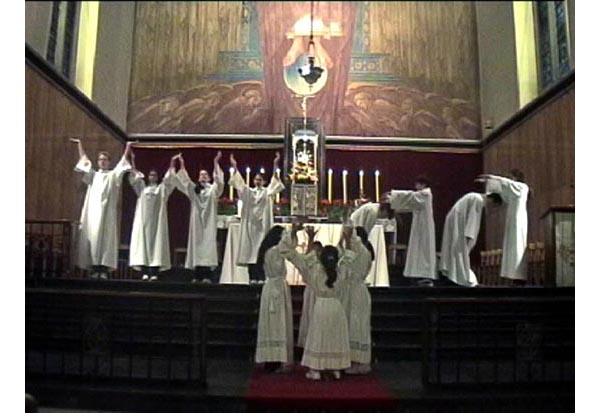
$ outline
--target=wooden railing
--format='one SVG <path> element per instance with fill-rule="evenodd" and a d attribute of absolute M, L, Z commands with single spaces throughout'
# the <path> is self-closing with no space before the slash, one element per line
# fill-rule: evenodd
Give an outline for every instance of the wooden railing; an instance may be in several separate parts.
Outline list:
<path fill-rule="evenodd" d="M 26 277 L 44 278 L 49 277 L 71 277 L 76 275 L 73 272 L 74 230 L 77 223 L 73 221 L 65 220 L 26 220 L 25 225 L 25 271 Z"/>
<path fill-rule="evenodd" d="M 104 291 L 37 289 L 26 289 L 26 374 L 28 380 L 55 378 L 76 378 L 81 382 L 108 380 L 112 383 L 120 382 L 174 382 L 204 384 L 206 380 L 206 301 L 204 296 L 195 294 L 127 293 Z"/>
<path fill-rule="evenodd" d="M 574 382 L 575 330 L 575 312 L 574 297 L 550 298 L 513 297 L 509 298 L 429 298 L 424 301 L 423 312 L 423 346 L 422 377 L 424 386 L 439 385 L 486 385 L 561 384 Z"/>
<path fill-rule="evenodd" d="M 512 285 L 512 280 L 506 279 L 500 277 L 500 271 L 503 252 L 501 248 L 495 250 L 481 251 L 481 256 L 479 268 L 476 271 L 478 279 L 480 285 L 485 286 L 489 286 Z M 544 286 L 545 270 L 545 258 L 544 245 L 541 241 L 536 243 L 530 243 L 527 248 L 526 256 L 528 265 L 528 277 L 526 285 L 535 286 Z"/>

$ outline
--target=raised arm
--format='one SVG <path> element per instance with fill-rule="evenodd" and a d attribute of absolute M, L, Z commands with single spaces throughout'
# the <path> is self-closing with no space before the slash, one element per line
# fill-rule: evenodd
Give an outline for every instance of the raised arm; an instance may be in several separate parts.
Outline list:
<path fill-rule="evenodd" d="M 237 162 L 232 153 L 230 156 L 230 164 L 234 171 L 229 181 L 229 185 L 234 187 L 238 193 L 239 198 L 243 198 L 243 194 L 248 188 L 244 180 L 237 167 Z"/>
<path fill-rule="evenodd" d="M 86 157 L 87 159 L 87 156 L 83 148 L 83 146 L 80 139 L 75 137 L 71 138 L 70 137 L 70 141 L 77 144 L 78 148 L 79 157 L 82 158 Z"/>
<path fill-rule="evenodd" d="M 76 138 L 71 138 L 70 141 L 78 145 L 79 159 L 74 169 L 75 171 L 84 173 L 82 180 L 86 185 L 90 185 L 93 181 L 93 179 L 95 172 L 93 168 L 91 162 L 87 156 L 84 150 L 80 139 Z"/>
<path fill-rule="evenodd" d="M 224 175 L 223 171 L 220 166 L 219 162 L 220 158 L 221 160 L 222 154 L 219 150 L 213 161 L 213 181 L 216 186 L 214 191 L 214 195 L 217 199 L 222 195 L 224 187 Z"/>
<path fill-rule="evenodd" d="M 389 197 L 391 208 L 395 210 L 407 210 L 411 211 L 421 209 L 424 207 L 427 199 L 431 194 L 429 191 L 421 190 L 422 191 L 406 190 L 392 190 Z"/>

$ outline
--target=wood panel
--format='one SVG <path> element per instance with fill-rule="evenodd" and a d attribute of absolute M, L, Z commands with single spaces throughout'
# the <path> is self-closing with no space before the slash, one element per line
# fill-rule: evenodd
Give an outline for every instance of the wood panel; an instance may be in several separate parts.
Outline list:
<path fill-rule="evenodd" d="M 119 157 L 123 149 L 123 145 L 118 138 L 63 90 L 45 76 L 37 69 L 26 63 L 25 72 L 25 88 L 26 92 L 25 113 L 26 146 L 25 163 L 26 207 L 25 219 L 63 219 L 78 220 L 86 188 L 81 182 L 81 175 L 73 171 L 78 158 L 76 145 L 69 142 L 70 136 L 83 136 L 83 144 L 89 157 L 94 159 L 98 151 L 108 151 L 115 158 Z"/>
<path fill-rule="evenodd" d="M 505 175 L 514 167 L 524 171 L 525 180 L 533 191 L 528 207 L 529 217 L 529 227 L 528 236 L 529 242 L 543 241 L 543 227 L 540 217 L 552 205 L 575 205 L 575 170 L 574 166 L 575 156 L 575 88 L 573 82 L 561 94 L 538 109 L 494 141 L 490 146 L 484 148 L 483 155 L 484 169 L 485 173 Z M 487 226 L 486 239 L 486 249 L 502 248 L 503 221 L 504 215 L 501 211 L 487 212 L 486 221 Z"/>

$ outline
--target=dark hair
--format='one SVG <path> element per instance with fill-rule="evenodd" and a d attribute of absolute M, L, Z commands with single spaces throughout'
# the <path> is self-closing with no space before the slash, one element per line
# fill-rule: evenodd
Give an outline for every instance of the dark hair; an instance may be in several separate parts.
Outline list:
<path fill-rule="evenodd" d="M 151 169 L 148 173 L 149 176 L 153 171 L 158 177 L 158 178 L 157 182 L 160 183 L 162 179 L 161 179 L 160 175 L 156 169 Z"/>
<path fill-rule="evenodd" d="M 429 179 L 425 176 L 424 175 L 420 175 L 415 179 L 415 183 L 418 183 L 423 184 L 427 187 L 430 187 L 431 183 Z"/>
<path fill-rule="evenodd" d="M 375 259 L 375 254 L 374 249 L 372 245 L 368 239 L 368 235 L 364 227 L 360 226 L 356 227 L 356 231 L 357 235 L 361 240 L 363 244 L 367 249 L 370 252 L 372 261 Z"/>
<path fill-rule="evenodd" d="M 524 184 L 524 173 L 520 170 L 516 168 L 512 169 L 511 169 L 509 173 L 516 181 L 523 182 Z"/>
<path fill-rule="evenodd" d="M 388 219 L 392 219 L 394 216 L 394 211 L 391 207 L 391 205 L 392 204 L 384 202 L 386 203 L 380 203 L 380 211 L 381 211 L 385 212 Z"/>
<path fill-rule="evenodd" d="M 100 151 L 98 154 L 98 158 L 102 155 L 106 156 L 109 160 L 111 160 L 111 156 L 108 152 L 104 151 Z"/>
<path fill-rule="evenodd" d="M 261 244 L 259 248 L 257 260 L 256 264 L 260 266 L 261 269 L 264 264 L 264 258 L 267 251 L 271 248 L 275 246 L 280 242 L 284 228 L 279 225 L 274 225 L 269 231 L 266 235 Z"/>
<path fill-rule="evenodd" d="M 339 256 L 337 248 L 333 246 L 329 245 L 324 247 L 319 257 L 320 261 L 324 268 L 327 275 L 327 279 L 326 284 L 328 288 L 333 288 L 334 283 L 337 279 L 337 267 Z"/>
<path fill-rule="evenodd" d="M 323 246 L 321 242 L 319 241 L 315 241 L 311 244 L 313 244 L 313 246 L 320 246 L 318 247 L 323 248 Z"/>
<path fill-rule="evenodd" d="M 503 201 L 501 197 L 498 193 L 488 193 L 487 195 L 486 193 L 486 197 L 492 200 L 492 202 L 498 205 L 500 205 L 504 202 Z"/>

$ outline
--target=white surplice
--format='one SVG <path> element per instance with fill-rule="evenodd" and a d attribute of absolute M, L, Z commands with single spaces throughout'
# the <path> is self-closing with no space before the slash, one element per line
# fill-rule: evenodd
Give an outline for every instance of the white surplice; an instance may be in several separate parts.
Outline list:
<path fill-rule="evenodd" d="M 527 260 L 526 256 L 527 244 L 527 232 L 528 226 L 527 203 L 529 188 L 526 184 L 503 177 L 492 175 L 486 182 L 486 193 L 496 193 L 500 195 L 506 206 L 506 213 L 503 243 L 503 250 L 500 276 L 505 278 L 523 280 L 527 280 Z"/>
<path fill-rule="evenodd" d="M 257 363 L 272 362 L 293 363 L 293 326 L 291 292 L 286 280 L 287 268 L 283 257 L 278 246 L 274 246 L 265 252 L 264 263 L 264 268 L 266 280 L 261 292 L 255 360 Z"/>
<path fill-rule="evenodd" d="M 351 242 L 352 250 L 354 254 L 353 259 L 353 265 L 348 268 L 350 270 L 345 275 L 345 279 L 340 282 L 340 288 L 336 285 L 340 301 L 345 311 L 348 323 L 350 349 L 352 362 L 367 364 L 371 363 L 371 297 L 366 284 L 366 279 L 373 263 L 373 258 L 369 250 L 365 247 L 360 238 L 354 235 Z"/>
<path fill-rule="evenodd" d="M 457 284 L 467 287 L 475 287 L 478 283 L 476 274 L 471 270 L 469 254 L 476 243 L 480 228 L 482 212 L 485 205 L 485 195 L 478 193 L 468 193 L 457 201 L 448 213 L 445 220 L 440 261 L 440 270 L 445 277 Z"/>
<path fill-rule="evenodd" d="M 218 266 L 217 241 L 217 224 L 218 200 L 224 190 L 224 177 L 222 169 L 217 165 L 213 173 L 213 184 L 207 183 L 197 194 L 195 190 L 196 185 L 189 177 L 185 169 L 180 169 L 176 176 L 177 188 L 190 199 L 190 218 L 185 268 L 192 269 L 198 266 L 203 267 L 214 267 Z"/>
<path fill-rule="evenodd" d="M 357 209 L 350 215 L 350 219 L 355 227 L 362 226 L 366 231 L 369 235 L 371 231 L 375 225 L 378 217 L 379 209 L 379 203 L 367 203 L 362 205 Z"/>
<path fill-rule="evenodd" d="M 316 298 L 312 311 L 302 358 L 301 364 L 315 370 L 339 370 L 349 368 L 351 364 L 347 319 L 343 308 L 337 296 L 334 288 L 329 288 L 326 284 L 327 276 L 321 263 L 313 257 L 299 253 L 291 239 L 290 233 L 286 230 L 279 245 L 282 255 L 298 269 L 305 283 L 312 287 Z M 346 257 L 342 257 L 338 263 L 338 274 L 346 274 L 354 262 L 351 251 Z"/>
<path fill-rule="evenodd" d="M 175 187 L 175 173 L 173 169 L 169 169 L 160 184 L 146 186 L 143 173 L 136 171 L 129 174 L 129 181 L 137 196 L 136 206 L 131 235 L 129 265 L 139 270 L 141 266 L 158 267 L 160 271 L 165 271 L 171 268 L 167 204 L 170 195 Z"/>
<path fill-rule="evenodd" d="M 84 155 L 75 166 L 75 171 L 84 173 L 82 180 L 88 186 L 81 214 L 78 238 L 78 251 L 76 263 L 79 268 L 86 269 L 92 266 L 105 266 L 113 269 L 117 269 L 117 263 L 119 239 L 117 232 L 118 224 L 117 206 L 120 195 L 122 177 L 125 172 L 131 169 L 131 165 L 124 156 L 113 170 L 93 170 L 91 161 Z"/>
<path fill-rule="evenodd" d="M 432 203 L 432 193 L 430 188 L 426 188 L 422 190 L 392 190 L 390 200 L 391 208 L 397 211 L 412 211 L 412 221 L 404 273 L 404 277 L 411 277 L 437 279 L 436 266 L 435 232 Z"/>
<path fill-rule="evenodd" d="M 285 187 L 279 178 L 273 175 L 268 186 L 261 188 L 249 188 L 238 170 L 230 179 L 228 184 L 235 188 L 238 194 L 238 198 L 242 200 L 243 204 L 241 215 L 241 230 L 237 265 L 242 265 L 255 264 L 257 260 L 258 251 L 263 240 L 266 234 L 271 228 L 274 222 L 273 213 L 273 203 L 275 195 L 285 189 Z"/>

